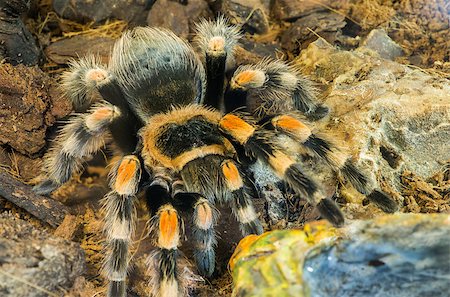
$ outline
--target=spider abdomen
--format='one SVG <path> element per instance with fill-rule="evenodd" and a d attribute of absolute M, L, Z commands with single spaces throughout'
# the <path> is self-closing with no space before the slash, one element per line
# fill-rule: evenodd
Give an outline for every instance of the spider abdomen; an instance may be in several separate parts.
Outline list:
<path fill-rule="evenodd" d="M 120 40 L 116 43 L 112 55 L 110 68 L 124 91 L 126 99 L 138 116 L 144 121 L 156 113 L 168 111 L 173 104 L 186 105 L 192 103 L 202 103 L 205 91 L 205 71 L 199 59 L 190 45 L 171 32 L 163 29 L 138 27 L 131 31 L 124 34 Z"/>

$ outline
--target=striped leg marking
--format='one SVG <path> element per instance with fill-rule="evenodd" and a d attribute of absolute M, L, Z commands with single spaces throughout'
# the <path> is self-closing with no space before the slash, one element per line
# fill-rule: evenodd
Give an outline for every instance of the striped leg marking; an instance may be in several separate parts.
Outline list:
<path fill-rule="evenodd" d="M 217 244 L 216 233 L 214 228 L 217 220 L 218 214 L 217 210 L 204 198 L 200 198 L 194 205 L 193 224 L 193 235 L 195 242 L 195 252 L 194 257 L 200 274 L 209 278 L 213 273 L 215 268 L 215 248 Z"/>
<path fill-rule="evenodd" d="M 243 235 L 254 234 L 262 234 L 263 229 L 252 203 L 251 198 L 247 192 L 240 173 L 235 163 L 231 160 L 226 160 L 221 164 L 222 172 L 225 183 L 230 191 L 232 192 L 233 200 L 231 203 L 233 211 L 240 224 L 241 231 Z"/>
<path fill-rule="evenodd" d="M 321 202 L 326 199 L 317 186 L 314 180 L 304 173 L 300 164 L 283 152 L 284 151 L 270 140 L 275 138 L 274 132 L 267 130 L 257 130 L 255 126 L 232 114 L 228 114 L 223 117 L 219 123 L 220 130 L 228 135 L 243 146 L 247 154 L 255 157 L 268 165 L 279 178 L 287 182 L 292 189 L 297 193 L 305 197 L 314 205 Z M 319 207 L 322 215 L 335 225 L 339 226 L 343 224 L 344 218 L 337 205 L 331 200 L 322 203 L 323 207 Z M 284 118 L 285 126 L 290 127 L 291 131 L 301 133 L 305 136 L 305 127 L 294 122 L 288 118 Z"/>
<path fill-rule="evenodd" d="M 64 73 L 62 76 L 62 82 L 63 88 L 66 92 L 67 95 L 71 100 L 76 111 L 82 111 L 86 110 L 95 98 L 94 94 L 96 91 L 96 87 L 98 82 L 106 79 L 110 75 L 94 56 L 90 56 L 79 60 L 71 62 L 69 71 Z"/>
<path fill-rule="evenodd" d="M 104 265 L 104 271 L 109 282 L 108 297 L 119 297 L 126 296 L 126 280 L 129 257 L 129 247 L 134 230 L 135 209 L 134 206 L 135 196 L 138 191 L 138 186 L 141 175 L 141 168 L 140 163 L 136 156 L 130 155 L 122 158 L 112 170 L 110 185 L 113 190 L 105 196 L 104 200 L 105 220 L 105 231 L 107 235 L 108 247 L 108 251 Z"/>
<path fill-rule="evenodd" d="M 33 190 L 39 194 L 46 194 L 50 193 L 69 180 L 72 174 L 80 170 L 82 160 L 94 153 L 104 146 L 105 140 L 108 133 L 107 129 L 110 123 L 120 116 L 120 112 L 115 106 L 107 104 L 101 104 L 92 108 L 88 114 L 82 114 L 75 117 L 63 128 L 49 152 L 45 155 L 43 170 L 47 176 L 47 180 L 35 186 Z"/>
<path fill-rule="evenodd" d="M 180 281 L 179 268 L 179 252 L 178 247 L 180 243 L 180 229 L 181 223 L 177 212 L 171 204 L 164 204 L 158 209 L 157 213 L 152 219 L 152 226 L 151 231 L 154 235 L 157 248 L 148 259 L 148 263 L 149 267 L 152 271 L 152 278 L 150 282 L 153 289 L 154 296 L 169 297 L 184 296 L 187 289 L 183 285 L 184 281 Z"/>
<path fill-rule="evenodd" d="M 298 141 L 310 151 L 320 158 L 326 161 L 329 166 L 343 177 L 343 179 L 349 181 L 357 191 L 365 195 L 373 202 L 384 211 L 388 213 L 392 213 L 398 210 L 398 205 L 394 200 L 381 191 L 374 189 L 373 184 L 355 165 L 352 161 L 349 155 L 341 151 L 330 142 L 313 134 L 309 128 L 294 117 L 287 115 L 281 115 L 272 118 L 271 123 L 276 130 L 285 134 Z"/>

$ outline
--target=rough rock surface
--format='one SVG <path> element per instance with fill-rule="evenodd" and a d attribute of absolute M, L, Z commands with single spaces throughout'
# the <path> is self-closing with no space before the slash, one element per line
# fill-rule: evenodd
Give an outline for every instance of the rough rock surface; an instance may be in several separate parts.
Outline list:
<path fill-rule="evenodd" d="M 28 66 L 37 65 L 41 59 L 41 51 L 32 35 L 25 26 L 20 16 L 30 8 L 30 0 L 4 0 L 0 2 L 0 61 L 3 60 L 14 65 L 23 64 Z"/>
<path fill-rule="evenodd" d="M 165 0 L 158 0 L 152 7 L 147 18 L 147 24 L 150 26 L 160 27 L 170 29 L 180 37 L 188 39 L 190 33 L 195 32 L 195 23 L 204 18 L 212 18 L 213 15 L 208 6 L 207 2 L 203 0 L 192 0 L 188 1 L 187 5 L 182 4 L 175 1 Z"/>
<path fill-rule="evenodd" d="M 296 20 L 289 29 L 284 32 L 281 37 L 281 41 L 284 47 L 291 52 L 295 51 L 299 48 L 306 48 L 305 44 L 309 44 L 311 41 L 316 39 L 318 34 L 329 42 L 333 44 L 341 31 L 341 29 L 346 25 L 345 16 L 326 10 L 324 11 L 319 11 L 313 14 L 310 14 Z"/>
<path fill-rule="evenodd" d="M 85 264 L 84 253 L 78 244 L 65 240 L 51 236 L 44 231 L 41 231 L 34 227 L 28 222 L 16 218 L 9 213 L 0 213 L 0 295 L 6 297 L 44 297 L 49 296 L 48 292 L 62 296 L 64 291 L 69 289 L 73 284 L 74 280 L 82 274 L 85 269 Z"/>
<path fill-rule="evenodd" d="M 148 5 L 149 1 L 145 0 L 130 0 L 126 1 L 118 0 L 74 0 L 53 0 L 53 8 L 58 15 L 64 18 L 83 23 L 90 22 L 100 22 L 110 18 L 114 18 L 128 21 L 134 24 L 141 25 L 145 24 L 145 18 L 148 12 Z"/>
<path fill-rule="evenodd" d="M 13 148 L 19 152 L 28 156 L 38 153 L 45 145 L 45 139 L 47 128 L 53 125 L 56 120 L 65 116 L 71 111 L 71 104 L 64 98 L 49 76 L 36 67 L 27 67 L 20 65 L 14 67 L 9 64 L 0 64 L 0 144 L 7 145 Z"/>
<path fill-rule="evenodd" d="M 243 30 L 248 32 L 252 34 L 254 33 L 263 34 L 268 32 L 269 28 L 269 19 L 268 17 L 270 13 L 270 0 L 224 0 L 222 3 L 221 12 L 225 15 L 229 17 L 234 23 L 242 25 Z"/>
<path fill-rule="evenodd" d="M 94 55 L 100 59 L 103 64 L 107 64 L 109 60 L 111 51 L 115 42 L 115 38 L 91 36 L 86 36 L 80 35 L 54 42 L 46 48 L 45 53 L 50 60 L 58 64 L 66 64 L 73 59 L 79 60 L 78 59 L 88 55 Z"/>
<path fill-rule="evenodd" d="M 450 103 L 449 99 L 450 87 L 449 80 L 422 70 L 405 66 L 388 60 L 384 60 L 366 53 L 363 48 L 353 52 L 337 50 L 324 41 L 319 39 L 302 52 L 296 62 L 311 77 L 327 86 L 325 104 L 331 108 L 330 119 L 322 129 L 350 148 L 355 158 L 367 172 L 373 174 L 386 192 L 401 193 L 403 187 L 400 177 L 405 170 L 413 172 L 418 176 L 426 179 L 439 170 L 450 158 L 449 144 L 450 134 Z"/>
<path fill-rule="evenodd" d="M 403 55 L 403 51 L 401 47 L 397 44 L 388 36 L 384 30 L 380 29 L 372 30 L 363 42 L 362 45 L 363 46 L 374 51 L 379 54 L 381 58 L 392 60 Z"/>
<path fill-rule="evenodd" d="M 373 220 L 352 222 L 342 229 L 335 229 L 324 221 L 307 224 L 303 230 L 272 231 L 259 236 L 251 235 L 241 241 L 230 261 L 234 282 L 233 296 L 294 296 L 298 297 L 337 296 L 447 296 L 448 279 L 444 276 L 449 274 L 448 259 L 448 248 L 450 244 L 450 216 L 442 214 L 399 214 L 380 217 Z"/>

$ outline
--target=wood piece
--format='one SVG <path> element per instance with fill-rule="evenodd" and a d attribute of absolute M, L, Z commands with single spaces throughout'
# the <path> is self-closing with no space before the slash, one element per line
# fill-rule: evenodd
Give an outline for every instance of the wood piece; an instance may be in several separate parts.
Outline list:
<path fill-rule="evenodd" d="M 49 59 L 58 64 L 67 64 L 72 60 L 77 60 L 81 57 L 89 55 L 94 55 L 100 58 L 100 60 L 103 64 L 107 64 L 109 62 L 110 54 L 116 40 L 110 37 L 88 36 L 81 35 L 57 41 L 48 46 L 45 51 L 46 54 Z"/>
<path fill-rule="evenodd" d="M 49 224 L 50 226 L 55 227 L 59 226 L 62 222 L 67 214 L 69 214 L 69 210 L 66 206 L 51 198 L 37 195 L 33 192 L 31 186 L 26 185 L 15 179 L 9 174 L 5 172 L 0 172 L 0 195 L 12 203 L 25 210 L 40 220 Z"/>

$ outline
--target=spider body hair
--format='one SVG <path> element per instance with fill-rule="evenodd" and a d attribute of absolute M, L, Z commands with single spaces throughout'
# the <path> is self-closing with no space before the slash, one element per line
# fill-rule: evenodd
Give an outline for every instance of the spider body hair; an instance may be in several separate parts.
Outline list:
<path fill-rule="evenodd" d="M 238 67 L 230 81 L 230 89 L 235 91 L 236 100 L 231 96 L 227 98 L 228 105 L 225 111 L 230 112 L 239 107 L 245 106 L 246 110 L 256 117 L 260 119 L 268 115 L 281 114 L 291 110 L 298 110 L 303 113 L 310 119 L 316 120 L 321 118 L 328 114 L 328 108 L 318 103 L 316 97 L 317 91 L 309 80 L 304 77 L 296 68 L 281 61 L 269 59 L 264 59 L 254 65 L 246 65 Z"/>
<path fill-rule="evenodd" d="M 196 266 L 201 275 L 210 277 L 215 269 L 216 226 L 218 222 L 217 204 L 228 205 L 238 222 L 243 235 L 263 233 L 263 229 L 252 201 L 254 190 L 250 185 L 252 163 L 256 164 L 278 179 L 275 183 L 284 185 L 317 206 L 322 216 L 337 226 L 344 224 L 344 218 L 338 206 L 324 194 L 319 182 L 303 166 L 301 157 L 308 152 L 322 160 L 385 210 L 394 210 L 394 205 L 350 160 L 349 155 L 339 150 L 335 145 L 300 122 L 299 111 L 312 119 L 323 117 L 329 109 L 315 102 L 315 91 L 309 82 L 294 68 L 280 61 L 264 60 L 256 65 L 239 67 L 232 78 L 225 96 L 225 73 L 234 56 L 234 48 L 240 36 L 238 27 L 230 26 L 222 16 L 215 22 L 204 21 L 199 25 L 196 42 L 203 57 L 198 56 L 191 46 L 168 30 L 153 28 L 137 28 L 125 33 L 116 43 L 108 66 L 101 65 L 95 58 L 89 58 L 72 64 L 69 73 L 63 76 L 63 83 L 76 109 L 85 110 L 94 100 L 92 95 L 99 95 L 104 101 L 95 104 L 84 114 L 76 114 L 62 130 L 47 155 L 43 170 L 48 178 L 34 187 L 35 192 L 47 195 L 68 180 L 73 173 L 80 170 L 82 162 L 112 139 L 122 157 L 111 169 L 109 178 L 111 191 L 103 199 L 107 248 L 103 271 L 109 282 L 108 297 L 126 297 L 126 281 L 130 258 L 130 248 L 135 226 L 135 205 L 139 191 L 145 191 L 145 197 L 151 218 L 151 234 L 155 248 L 147 260 L 151 276 L 150 285 L 155 296 L 187 296 L 196 279 L 179 248 L 184 231 L 181 213 L 191 215 L 190 221 Z M 244 109 L 248 112 L 221 113 L 230 110 L 230 106 Z M 229 94 L 236 95 L 234 102 L 228 102 Z"/>
<path fill-rule="evenodd" d="M 201 54 L 205 64 L 207 81 L 207 86 L 204 104 L 222 110 L 224 107 L 223 96 L 224 92 L 225 76 L 226 71 L 234 61 L 234 48 L 241 36 L 238 26 L 229 25 L 227 20 L 224 16 L 220 16 L 214 23 L 205 20 L 197 24 L 197 34 L 194 41 Z"/>

